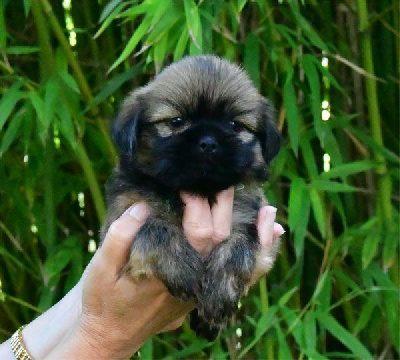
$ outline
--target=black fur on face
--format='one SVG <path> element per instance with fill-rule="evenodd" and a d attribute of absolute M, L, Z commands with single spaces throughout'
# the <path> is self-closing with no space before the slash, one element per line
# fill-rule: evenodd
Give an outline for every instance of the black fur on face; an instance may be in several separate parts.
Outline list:
<path fill-rule="evenodd" d="M 131 94 L 125 102 L 113 130 L 114 139 L 120 149 L 122 166 L 128 177 L 130 172 L 136 175 L 138 171 L 154 179 L 159 183 L 174 190 L 183 190 L 205 196 L 210 196 L 232 185 L 248 181 L 265 179 L 267 165 L 279 150 L 280 136 L 273 123 L 273 108 L 266 99 L 260 96 L 247 76 L 239 67 L 213 56 L 189 57 L 170 66 L 148 85 Z"/>

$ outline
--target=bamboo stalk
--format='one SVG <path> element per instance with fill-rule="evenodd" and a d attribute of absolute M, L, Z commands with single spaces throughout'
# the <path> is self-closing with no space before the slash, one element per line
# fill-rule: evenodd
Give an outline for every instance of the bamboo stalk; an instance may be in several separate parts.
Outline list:
<path fill-rule="evenodd" d="M 98 218 L 101 223 L 105 217 L 106 209 L 102 194 L 91 162 L 82 143 L 80 141 L 75 144 L 74 151 L 77 158 L 84 172 L 93 200 Z"/>
<path fill-rule="evenodd" d="M 50 126 L 46 135 L 47 138 L 44 147 L 44 170 L 43 174 L 44 190 L 44 210 L 45 232 L 44 240 L 47 254 L 51 253 L 56 241 L 56 221 L 55 217 L 56 211 L 56 207 L 54 199 L 54 152 L 52 126 Z M 41 50 L 40 55 L 40 74 L 41 82 L 44 83 L 51 75 L 54 69 L 54 61 L 53 54 L 48 31 L 38 2 L 35 0 L 32 3 L 32 11 L 37 29 L 38 32 L 39 44 Z"/>
<path fill-rule="evenodd" d="M 376 151 L 374 153 L 374 158 L 379 164 L 376 168 L 376 173 L 378 177 L 378 188 L 380 209 L 386 221 L 392 221 L 392 209 L 390 197 L 392 187 L 391 180 L 387 172 L 387 167 L 384 157 Z M 374 65 L 373 60 L 371 39 L 368 18 L 368 12 L 366 0 L 357 0 L 358 8 L 357 15 L 358 13 L 359 28 L 361 35 L 361 49 L 363 65 L 365 69 L 368 73 L 374 74 Z M 368 103 L 368 107 L 369 121 L 373 139 L 380 145 L 383 146 L 382 127 L 382 122 L 380 114 L 377 93 L 376 80 L 368 77 L 369 78 L 365 78 L 366 92 Z"/>
<path fill-rule="evenodd" d="M 378 151 L 374 151 L 374 157 L 378 164 L 375 171 L 377 177 L 378 193 L 378 200 L 382 230 L 389 232 L 394 228 L 391 199 L 392 187 L 392 181 L 387 168 L 385 158 Z M 370 29 L 368 15 L 368 10 L 366 0 L 357 0 L 357 13 L 359 24 L 359 30 L 361 34 L 361 52 L 364 69 L 369 73 L 374 74 L 374 67 Z M 383 146 L 382 123 L 379 107 L 377 92 L 376 80 L 369 77 L 365 79 L 366 93 L 368 101 L 368 111 L 370 127 L 373 139 L 380 145 Z M 393 274 L 394 279 L 398 284 L 398 275 Z M 395 255 L 394 263 L 397 263 L 397 258 Z"/>

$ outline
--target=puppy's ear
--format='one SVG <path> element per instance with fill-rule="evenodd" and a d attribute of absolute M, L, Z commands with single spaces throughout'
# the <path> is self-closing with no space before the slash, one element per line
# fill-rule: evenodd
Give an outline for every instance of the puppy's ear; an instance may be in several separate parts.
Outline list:
<path fill-rule="evenodd" d="M 132 100 L 128 98 L 123 104 L 120 112 L 117 116 L 112 125 L 111 131 L 113 140 L 117 146 L 121 154 L 132 156 L 136 149 L 137 144 L 138 128 L 138 124 L 140 121 L 142 114 L 139 104 L 138 99 Z"/>
<path fill-rule="evenodd" d="M 266 162 L 269 163 L 278 153 L 280 149 L 281 145 L 281 136 L 276 126 L 275 121 L 275 110 L 272 104 L 266 99 L 262 97 L 261 104 L 261 120 L 259 130 L 259 135 L 261 140 L 261 144 L 263 156 Z"/>

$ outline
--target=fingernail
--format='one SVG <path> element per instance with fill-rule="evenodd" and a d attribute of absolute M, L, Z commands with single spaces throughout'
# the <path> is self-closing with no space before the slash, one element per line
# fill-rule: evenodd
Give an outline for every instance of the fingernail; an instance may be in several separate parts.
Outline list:
<path fill-rule="evenodd" d="M 265 210 L 264 217 L 266 220 L 273 219 L 271 218 L 275 219 L 277 210 L 278 209 L 272 206 L 266 206 Z"/>
<path fill-rule="evenodd" d="M 277 223 L 275 223 L 274 226 L 274 233 L 277 237 L 281 236 L 286 232 L 282 226 L 281 224 Z"/>
<path fill-rule="evenodd" d="M 143 203 L 140 202 L 134 205 L 133 205 L 129 211 L 129 215 L 133 217 L 138 221 L 142 222 L 146 219 L 150 212 L 148 206 L 144 203 Z"/>

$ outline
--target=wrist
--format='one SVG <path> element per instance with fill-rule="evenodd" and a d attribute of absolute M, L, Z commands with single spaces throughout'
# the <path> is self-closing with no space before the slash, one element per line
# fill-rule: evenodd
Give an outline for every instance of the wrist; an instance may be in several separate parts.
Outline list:
<path fill-rule="evenodd" d="M 128 359 L 137 351 L 145 340 L 140 341 L 140 336 L 134 337 L 135 341 L 130 338 L 128 342 L 124 335 L 115 329 L 106 329 L 93 319 L 89 321 L 85 321 L 83 315 L 76 324 L 69 331 L 58 345 L 53 350 L 46 359 L 72 359 L 88 360 L 95 359 L 99 360 L 120 359 Z"/>
<path fill-rule="evenodd" d="M 22 332 L 22 336 L 26 349 L 34 359 L 42 359 L 46 357 L 65 335 L 73 324 L 78 320 L 81 312 L 81 304 L 82 292 L 81 285 L 79 282 L 67 295 L 56 304 L 25 327 Z"/>

